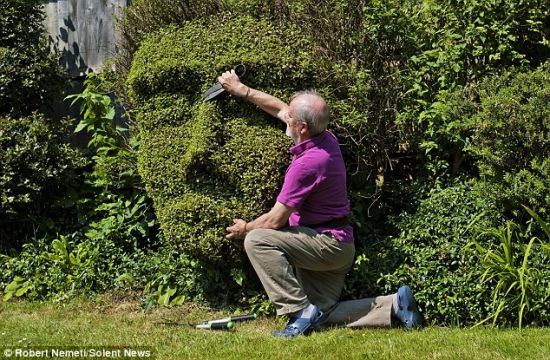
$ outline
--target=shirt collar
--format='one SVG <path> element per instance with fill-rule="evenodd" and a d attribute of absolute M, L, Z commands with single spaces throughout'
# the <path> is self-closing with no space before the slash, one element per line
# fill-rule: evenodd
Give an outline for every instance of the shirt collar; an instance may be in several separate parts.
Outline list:
<path fill-rule="evenodd" d="M 290 152 L 295 156 L 297 156 L 301 154 L 307 150 L 317 146 L 321 144 L 325 139 L 327 130 L 324 130 L 324 131 L 317 135 L 300 143 L 295 145 L 290 148 Z"/>

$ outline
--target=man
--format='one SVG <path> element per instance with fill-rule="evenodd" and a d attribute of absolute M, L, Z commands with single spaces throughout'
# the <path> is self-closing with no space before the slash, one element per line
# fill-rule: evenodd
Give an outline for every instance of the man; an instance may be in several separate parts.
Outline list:
<path fill-rule="evenodd" d="M 410 287 L 403 286 L 393 295 L 338 303 L 346 275 L 353 263 L 355 254 L 353 230 L 348 220 L 350 209 L 347 195 L 345 166 L 336 136 L 326 130 L 329 120 L 329 111 L 324 99 L 313 91 L 300 92 L 295 95 L 289 105 L 277 98 L 243 84 L 232 70 L 223 74 L 217 79 L 230 94 L 241 97 L 255 104 L 268 113 L 286 123 L 286 134 L 292 138 L 295 144 L 289 151 L 294 155 L 285 175 L 283 186 L 272 209 L 249 223 L 239 218 L 234 220 L 234 225 L 227 228 L 227 239 L 243 239 L 246 252 L 270 299 L 274 305 L 278 315 L 288 315 L 290 319 L 284 330 L 274 332 L 275 337 L 292 337 L 308 333 L 314 325 L 345 325 L 350 327 L 373 326 L 389 327 L 392 323 L 392 317 L 409 328 L 420 325 L 421 320 Z"/>

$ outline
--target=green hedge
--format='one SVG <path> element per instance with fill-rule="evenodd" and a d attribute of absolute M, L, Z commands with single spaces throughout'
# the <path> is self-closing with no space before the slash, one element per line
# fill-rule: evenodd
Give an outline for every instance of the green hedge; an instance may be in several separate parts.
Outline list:
<path fill-rule="evenodd" d="M 42 0 L 3 0 L 0 9 L 0 47 L 17 47 L 22 45 L 37 44 L 43 36 L 43 26 L 44 14 L 42 10 Z"/>
<path fill-rule="evenodd" d="M 71 207 L 76 198 L 66 191 L 74 187 L 78 178 L 78 169 L 85 163 L 77 151 L 71 148 L 65 141 L 66 132 L 63 128 L 50 125 L 42 115 L 34 114 L 28 117 L 17 119 L 0 117 L 0 237 L 1 243 L 7 246 L 4 250 L 18 245 L 27 237 L 31 237 L 47 229 L 51 224 L 55 229 L 55 222 L 59 224 L 62 219 L 61 213 L 55 213 L 56 209 Z"/>
<path fill-rule="evenodd" d="M 133 56 L 139 47 L 141 43 L 148 35 L 157 31 L 171 24 L 181 24 L 194 19 L 203 18 L 213 14 L 220 13 L 224 8 L 221 0 L 203 0 L 199 1 L 189 0 L 134 0 L 130 6 L 124 8 L 124 14 L 120 17 L 116 23 L 116 27 L 120 36 L 120 40 L 118 44 L 119 50 L 114 56 L 117 71 L 114 75 L 117 79 L 117 85 L 123 85 L 123 79 L 125 79 L 130 69 Z M 126 95 L 123 88 L 117 89 L 117 95 Z"/>
<path fill-rule="evenodd" d="M 527 294 L 525 301 L 529 303 L 530 316 L 524 316 L 524 324 L 543 325 L 548 323 L 549 308 L 547 298 L 550 290 L 546 276 L 549 262 L 548 247 L 545 252 L 536 240 L 524 275 L 521 270 L 529 241 L 535 236 L 549 244 L 535 223 L 528 226 L 512 226 L 516 231 L 511 237 L 511 247 L 507 250 L 494 235 L 495 228 L 501 230 L 505 218 L 498 200 L 491 195 L 483 181 L 463 177 L 434 185 L 414 186 L 416 201 L 398 214 L 372 228 L 356 242 L 357 256 L 354 268 L 349 274 L 344 296 L 350 299 L 394 292 L 399 286 L 408 285 L 412 287 L 428 325 L 471 326 L 484 320 L 495 313 L 500 300 L 521 296 L 517 286 L 511 294 L 505 294 L 507 287 L 498 291 L 498 297 L 493 299 L 496 284 L 500 281 L 510 284 L 521 278 L 536 290 Z M 501 314 L 498 324 L 512 325 L 518 323 L 519 315 L 513 304 L 507 302 L 506 311 Z M 504 252 L 509 251 L 509 258 L 500 262 L 496 257 L 481 259 L 487 254 L 480 254 L 473 245 L 473 241 L 504 258 Z M 497 274 L 493 279 L 483 279 L 486 272 L 490 275 Z M 501 266 L 488 265 L 491 260 Z"/>
<path fill-rule="evenodd" d="M 250 85 L 261 89 L 278 91 L 285 90 L 288 96 L 295 90 L 300 90 L 314 85 L 317 70 L 312 52 L 312 45 L 301 33 L 299 28 L 293 26 L 283 29 L 276 28 L 273 24 L 265 20 L 257 20 L 250 17 L 232 17 L 228 16 L 201 22 L 197 21 L 191 22 L 178 31 L 176 27 L 168 27 L 147 39 L 136 54 L 128 80 L 133 101 L 138 103 L 160 94 L 179 92 L 191 103 L 201 98 L 203 92 L 221 72 L 233 68 L 240 63 L 246 64 L 248 73 L 243 79 Z"/>
<path fill-rule="evenodd" d="M 407 57 L 407 65 L 403 81 L 406 91 L 401 102 L 397 122 L 403 138 L 419 159 L 425 175 L 439 176 L 445 172 L 456 175 L 460 169 L 463 144 L 449 123 L 454 118 L 446 118 L 442 108 L 448 93 L 480 82 L 485 78 L 497 75 L 511 66 L 522 66 L 533 69 L 550 58 L 550 51 L 547 4 L 544 0 L 510 1 L 493 0 L 469 1 L 444 0 L 435 2 L 421 2 L 414 20 L 415 30 L 412 35 L 417 46 Z"/>
<path fill-rule="evenodd" d="M 481 284 L 480 278 L 485 269 L 481 265 L 472 255 L 464 252 L 465 247 L 485 229 L 498 223 L 499 214 L 494 203 L 484 197 L 474 181 L 456 181 L 448 186 L 437 186 L 426 194 L 415 211 L 404 212 L 392 220 L 398 231 L 397 235 L 386 239 L 386 244 L 376 256 L 383 260 L 384 268 L 369 270 L 377 273 L 377 282 L 382 292 L 392 292 L 401 285 L 407 284 L 415 290 L 415 295 L 422 308 L 424 316 L 428 323 L 444 325 L 470 325 L 482 320 L 488 315 L 490 300 L 490 290 Z"/>
<path fill-rule="evenodd" d="M 314 85 L 317 81 L 315 60 L 310 41 L 303 37 L 297 27 L 277 28 L 268 21 L 227 15 L 226 17 L 190 22 L 181 28 L 171 27 L 164 29 L 146 39 L 136 54 L 128 79 L 129 93 L 136 109 L 137 125 L 143 140 L 139 156 L 139 169 L 154 203 L 166 241 L 182 249 L 189 255 L 212 261 L 241 258 L 240 251 L 235 251 L 235 244 L 224 240 L 225 227 L 232 224 L 233 217 L 241 217 L 249 220 L 268 210 L 273 205 L 290 158 L 288 148 L 291 144 L 277 120 L 269 118 L 254 106 L 224 94 L 213 102 L 202 103 L 202 95 L 205 89 L 212 85 L 219 74 L 242 63 L 248 68 L 243 81 L 253 87 L 287 98 L 295 91 Z"/>
<path fill-rule="evenodd" d="M 465 149 L 474 156 L 482 179 L 486 181 L 489 191 L 508 210 L 522 211 L 519 205 L 522 204 L 530 207 L 544 217 L 550 215 L 550 62 L 533 71 L 507 74 L 493 81 L 487 81 L 480 94 L 480 103 L 478 112 L 465 122 L 473 125 L 471 132 L 471 142 Z"/>
<path fill-rule="evenodd" d="M 38 110 L 51 112 L 52 108 L 49 103 L 55 93 L 60 93 L 64 79 L 55 54 L 51 54 L 44 32 L 43 21 L 42 2 L 38 0 L 5 0 L 0 9 L 0 114 L 8 114 L 12 116 L 27 116 Z"/>
<path fill-rule="evenodd" d="M 463 168 L 468 169 L 483 180 L 485 185 L 485 195 L 493 197 L 507 213 L 513 212 L 515 216 L 525 214 L 520 205 L 529 206 L 544 217 L 549 213 L 550 195 L 550 98 L 550 62 L 535 69 L 519 71 L 515 68 L 499 76 L 491 77 L 443 96 L 438 106 L 439 112 L 446 123 L 446 135 L 462 149 Z"/>
<path fill-rule="evenodd" d="M 43 49 L 7 48 L 0 47 L 0 113 L 7 114 L 11 116 L 28 116 L 34 111 L 52 113 L 50 102 L 55 94 L 61 93 L 61 86 L 64 80 L 61 70 L 54 56 L 49 53 L 45 43 Z"/>

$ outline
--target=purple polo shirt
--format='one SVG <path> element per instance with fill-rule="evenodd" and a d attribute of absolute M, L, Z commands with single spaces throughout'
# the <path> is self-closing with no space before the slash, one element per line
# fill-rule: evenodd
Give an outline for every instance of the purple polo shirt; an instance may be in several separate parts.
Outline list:
<path fill-rule="evenodd" d="M 293 158 L 286 172 L 283 185 L 277 201 L 294 209 L 289 219 L 290 226 L 307 226 L 321 223 L 331 220 L 345 217 L 351 212 L 347 194 L 345 166 L 337 139 L 333 134 L 325 130 L 320 134 L 290 148 Z M 324 227 L 314 227 L 318 233 L 330 233 L 338 240 L 342 242 L 354 242 L 352 225 L 336 228 Z"/>

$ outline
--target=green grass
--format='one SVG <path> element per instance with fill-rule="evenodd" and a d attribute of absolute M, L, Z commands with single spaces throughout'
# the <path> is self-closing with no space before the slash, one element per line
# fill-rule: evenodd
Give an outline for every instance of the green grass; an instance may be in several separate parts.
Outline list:
<path fill-rule="evenodd" d="M 104 300 L 101 304 L 81 302 L 64 305 L 32 303 L 0 303 L 0 347 L 95 347 L 149 347 L 155 359 L 420 359 L 550 359 L 550 328 L 540 328 L 517 330 L 437 328 L 433 327 L 417 331 L 370 329 L 358 330 L 334 329 L 291 340 L 272 339 L 271 332 L 283 326 L 282 319 L 268 318 L 238 324 L 234 332 L 197 330 L 187 326 L 178 327 L 162 325 L 161 321 L 170 320 L 186 323 L 226 316 L 230 314 L 190 305 L 173 308 L 161 308 L 147 311 L 140 308 L 137 302 L 109 302 Z"/>

